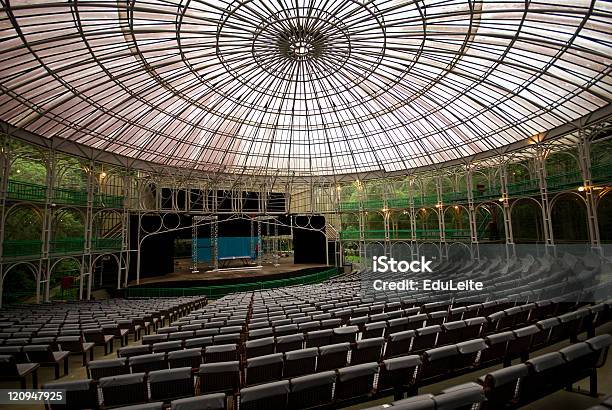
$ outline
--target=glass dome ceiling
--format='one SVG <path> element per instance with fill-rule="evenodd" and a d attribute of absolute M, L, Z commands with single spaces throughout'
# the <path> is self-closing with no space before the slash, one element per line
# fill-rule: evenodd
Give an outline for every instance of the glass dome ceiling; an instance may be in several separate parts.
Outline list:
<path fill-rule="evenodd" d="M 208 171 L 255 174 L 275 172 L 290 175 L 323 175 L 378 171 L 396 171 L 440 163 L 489 151 L 546 131 L 608 105 L 611 99 L 612 3 L 600 1 L 501 2 L 497 1 L 269 0 L 230 1 L 162 0 L 131 1 L 77 0 L 4 0 L 1 14 L 0 67 L 0 120 L 41 136 L 61 138 L 141 160 Z"/>

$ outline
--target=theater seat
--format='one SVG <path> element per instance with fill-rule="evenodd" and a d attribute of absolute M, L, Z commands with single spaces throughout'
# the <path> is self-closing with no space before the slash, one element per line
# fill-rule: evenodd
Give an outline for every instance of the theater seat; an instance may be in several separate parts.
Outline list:
<path fill-rule="evenodd" d="M 451 387 L 444 390 L 433 398 L 436 405 L 436 410 L 471 410 L 474 405 L 484 402 L 486 399 L 482 386 L 473 382 L 467 383 Z"/>
<path fill-rule="evenodd" d="M 548 393 L 557 389 L 561 384 L 562 377 L 567 377 L 562 371 L 565 365 L 565 361 L 562 355 L 558 352 L 552 352 L 532 358 L 526 362 L 529 369 L 529 374 L 523 381 L 520 396 L 521 402 L 530 402 Z"/>
<path fill-rule="evenodd" d="M 49 383 L 42 386 L 42 390 L 65 390 L 65 404 L 49 404 L 49 410 L 70 410 L 95 409 L 99 407 L 98 390 L 96 385 L 92 379 L 86 379 L 84 380 L 78 380 L 68 381 Z"/>
<path fill-rule="evenodd" d="M 333 387 L 336 380 L 336 373 L 333 371 L 327 371 L 295 378 L 291 379 L 291 389 L 289 395 L 289 404 L 288 408 L 295 409 L 303 409 L 325 405 L 331 403 L 333 396 Z"/>
<path fill-rule="evenodd" d="M 303 347 L 304 339 L 304 335 L 301 333 L 295 334 L 276 337 L 276 353 L 284 353 L 289 351 L 301 349 Z"/>
<path fill-rule="evenodd" d="M 240 384 L 240 365 L 238 361 L 230 361 L 228 362 L 223 362 L 203 364 L 200 366 L 199 373 L 200 384 L 201 392 L 205 394 L 209 393 L 224 392 L 232 394 L 238 391 Z"/>
<path fill-rule="evenodd" d="M 419 355 L 408 355 L 384 360 L 380 367 L 377 389 L 380 391 L 384 391 L 392 389 L 396 391 L 397 395 L 401 394 L 402 391 L 407 389 L 414 384 L 415 378 L 415 372 L 418 366 L 421 365 L 421 359 Z"/>
<path fill-rule="evenodd" d="M 351 365 L 372 362 L 379 362 L 385 341 L 383 337 L 377 337 L 379 338 L 364 339 L 357 341 L 353 346 L 351 352 L 351 357 L 350 361 Z"/>
<path fill-rule="evenodd" d="M 245 343 L 245 353 L 247 359 L 252 357 L 261 356 L 274 353 L 275 351 L 275 340 L 273 336 L 265 338 L 250 340 Z"/>
<path fill-rule="evenodd" d="M 122 374 L 126 374 L 130 372 L 129 368 L 127 365 L 127 358 L 119 358 L 117 359 L 102 360 L 90 361 L 87 365 L 87 372 L 89 377 L 95 380 L 100 379 L 98 378 L 113 376 Z"/>
<path fill-rule="evenodd" d="M 389 358 L 398 356 L 409 353 L 411 345 L 412 339 L 416 336 L 416 332 L 413 330 L 404 331 L 393 333 L 388 336 L 388 340 L 385 351 L 385 357 Z"/>
<path fill-rule="evenodd" d="M 134 373 L 130 374 L 100 378 L 99 383 L 103 397 L 103 402 L 105 407 L 133 404 L 148 402 L 148 391 L 144 373 Z"/>
<path fill-rule="evenodd" d="M 131 357 L 128 362 L 131 369 L 132 373 L 147 372 L 157 370 L 167 369 L 168 367 L 165 353 L 155 353 L 144 355 Z"/>
<path fill-rule="evenodd" d="M 316 330 L 307 332 L 306 337 L 306 347 L 318 347 L 327 345 L 331 344 L 331 338 L 334 332 L 330 329 L 323 329 L 321 330 Z"/>
<path fill-rule="evenodd" d="M 226 395 L 222 393 L 218 393 L 214 394 L 209 394 L 181 399 L 173 400 L 170 406 L 170 410 L 200 410 L 204 409 L 209 410 L 224 410 L 227 408 L 226 403 Z"/>
<path fill-rule="evenodd" d="M 378 370 L 378 363 L 366 363 L 353 366 L 345 367 L 338 369 L 338 376 L 335 394 L 336 400 L 344 400 L 369 395 L 373 389 L 374 377 Z"/>
<path fill-rule="evenodd" d="M 285 361 L 283 373 L 284 378 L 301 376 L 307 374 L 314 373 L 316 369 L 316 364 L 318 353 L 318 348 L 307 348 L 305 349 L 295 350 L 285 353 Z"/>
<path fill-rule="evenodd" d="M 245 372 L 245 384 L 250 385 L 269 382 L 282 379 L 283 363 L 283 353 L 277 353 L 269 355 L 261 356 L 253 358 L 247 360 Z"/>
<path fill-rule="evenodd" d="M 356 326 L 347 326 L 343 327 L 334 328 L 333 330 L 332 343 L 344 343 L 346 342 L 351 343 L 355 342 L 357 338 L 357 334 L 359 333 L 359 328 Z"/>
<path fill-rule="evenodd" d="M 350 342 L 330 345 L 319 347 L 319 358 L 317 366 L 317 371 L 324 371 L 337 369 L 346 366 L 348 358 L 348 353 L 350 349 Z"/>
<path fill-rule="evenodd" d="M 434 400 L 434 396 L 431 394 L 424 394 L 392 402 L 392 410 L 436 410 L 436 404 Z"/>
<path fill-rule="evenodd" d="M 183 368 L 168 369 L 149 372 L 148 377 L 150 388 L 151 400 L 155 401 L 157 400 L 166 401 L 173 399 L 184 397 L 193 396 L 195 392 L 192 371 L 192 367 L 181 367 Z"/>
<path fill-rule="evenodd" d="M 429 383 L 434 381 L 451 373 L 455 358 L 459 353 L 455 345 L 450 345 L 424 351 L 422 358 L 423 362 L 419 369 L 418 376 L 418 383 Z"/>
<path fill-rule="evenodd" d="M 484 388 L 485 395 L 487 400 L 483 405 L 483 410 L 495 410 L 515 406 L 518 402 L 519 398 L 517 388 L 520 380 L 528 375 L 528 367 L 523 364 L 519 364 L 494 371 L 480 377 L 479 382 Z"/>
<path fill-rule="evenodd" d="M 284 380 L 271 383 L 263 384 L 255 386 L 243 388 L 240 392 L 240 410 L 280 409 L 286 408 L 287 404 L 288 394 L 290 390 L 290 384 L 288 380 Z"/>

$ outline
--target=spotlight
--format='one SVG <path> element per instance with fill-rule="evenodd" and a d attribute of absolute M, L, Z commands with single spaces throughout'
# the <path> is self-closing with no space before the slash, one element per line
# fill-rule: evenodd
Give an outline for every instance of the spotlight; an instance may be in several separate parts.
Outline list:
<path fill-rule="evenodd" d="M 581 186 L 577 188 L 578 192 L 582 192 L 585 191 L 585 187 L 583 186 Z"/>
<path fill-rule="evenodd" d="M 17 174 L 20 174 L 21 172 L 20 168 L 19 170 L 18 168 L 16 171 Z"/>
<path fill-rule="evenodd" d="M 504 202 L 504 198 L 502 197 L 500 197 L 498 201 L 500 202 Z"/>
<path fill-rule="evenodd" d="M 456 204 L 454 207 L 455 210 L 458 210 L 459 208 Z"/>

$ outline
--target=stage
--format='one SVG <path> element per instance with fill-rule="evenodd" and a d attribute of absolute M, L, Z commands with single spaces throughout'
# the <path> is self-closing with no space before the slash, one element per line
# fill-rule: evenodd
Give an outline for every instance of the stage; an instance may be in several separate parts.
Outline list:
<path fill-rule="evenodd" d="M 162 287 L 166 288 L 171 287 L 192 287 L 203 286 L 236 284 L 279 279 L 284 279 L 302 276 L 318 272 L 330 268 L 322 264 L 295 264 L 292 257 L 288 257 L 279 259 L 279 266 L 275 266 L 270 263 L 263 263 L 261 268 L 255 270 L 253 266 L 235 267 L 230 270 L 208 271 L 200 267 L 200 272 L 192 273 L 189 267 L 189 260 L 175 261 L 175 272 L 160 276 L 141 278 L 139 286 L 135 280 L 129 282 L 128 286 L 136 288 L 141 287 Z"/>

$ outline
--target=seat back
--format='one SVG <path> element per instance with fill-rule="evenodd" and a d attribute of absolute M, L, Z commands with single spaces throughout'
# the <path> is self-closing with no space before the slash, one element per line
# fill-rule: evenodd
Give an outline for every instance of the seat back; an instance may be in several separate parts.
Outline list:
<path fill-rule="evenodd" d="M 423 353 L 423 361 L 422 365 L 419 369 L 418 378 L 419 382 L 429 382 L 444 377 L 452 372 L 453 368 L 453 363 L 456 357 L 459 353 L 455 345 L 450 345 L 428 350 Z"/>
<path fill-rule="evenodd" d="M 130 357 L 128 362 L 131 369 L 132 373 L 138 373 L 142 372 L 145 373 L 150 371 L 167 369 L 168 367 L 165 353 L 154 353 L 143 355 Z"/>
<path fill-rule="evenodd" d="M 335 396 L 337 400 L 345 400 L 364 396 L 370 394 L 373 388 L 374 378 L 378 370 L 378 363 L 366 363 L 353 366 L 344 367 L 338 370 L 338 376 L 336 385 Z"/>
<path fill-rule="evenodd" d="M 161 342 L 155 343 L 151 345 L 151 349 L 153 353 L 164 353 L 181 350 L 183 348 L 183 344 L 182 340 L 175 340 L 173 341 Z"/>
<path fill-rule="evenodd" d="M 290 390 L 290 384 L 288 380 L 283 380 L 240 389 L 240 410 L 283 409 L 287 407 L 288 394 Z"/>
<path fill-rule="evenodd" d="M 377 337 L 379 338 L 364 339 L 357 341 L 352 348 L 350 361 L 352 365 L 371 362 L 378 362 L 380 359 L 385 341 L 383 337 Z"/>
<path fill-rule="evenodd" d="M 230 362 L 209 363 L 201 365 L 199 371 L 200 384 L 202 393 L 227 392 L 234 393 L 238 391 L 240 380 L 240 367 L 238 361 L 228 361 Z"/>
<path fill-rule="evenodd" d="M 300 334 L 287 335 L 283 336 L 276 337 L 276 353 L 282 353 L 294 350 L 302 349 L 304 340 L 304 335 L 300 333 Z"/>
<path fill-rule="evenodd" d="M 558 352 L 553 352 L 541 355 L 530 359 L 526 363 L 530 372 L 522 384 L 522 390 L 520 394 L 520 400 L 524 402 L 530 402 L 537 399 L 543 395 L 548 393 L 552 390 L 556 390 L 557 386 L 560 386 L 562 378 L 566 376 L 563 371 L 566 363 L 562 355 Z"/>
<path fill-rule="evenodd" d="M 384 354 L 386 358 L 389 358 L 407 354 L 410 350 L 412 342 L 417 333 L 413 330 L 409 330 L 390 334 L 388 337 L 386 348 Z"/>
<path fill-rule="evenodd" d="M 377 390 L 382 391 L 393 389 L 402 390 L 407 386 L 413 385 L 415 381 L 415 374 L 416 370 L 421 363 L 421 359 L 419 355 L 408 355 L 384 360 L 380 368 Z"/>
<path fill-rule="evenodd" d="M 17 369 L 16 361 L 14 356 L 10 355 L 2 354 L 0 357 L 0 374 L 6 376 L 17 376 L 19 373 Z"/>
<path fill-rule="evenodd" d="M 250 385 L 269 382 L 282 379 L 283 363 L 283 353 L 276 353 L 269 355 L 256 357 L 247 360 L 245 372 L 245 384 Z"/>
<path fill-rule="evenodd" d="M 434 396 L 434 400 L 437 410 L 471 410 L 476 405 L 483 402 L 487 399 L 484 394 L 483 387 L 473 382 L 469 382 L 448 388 L 442 391 L 441 394 Z"/>
<path fill-rule="evenodd" d="M 490 410 L 514 407 L 519 401 L 518 387 L 520 380 L 528 375 L 528 367 L 523 364 L 519 364 L 491 372 L 479 378 L 479 383 L 484 386 L 484 391 L 487 401 L 483 406 L 485 409 Z"/>
<path fill-rule="evenodd" d="M 60 350 L 74 352 L 74 353 L 83 351 L 83 342 L 81 336 L 61 336 L 56 339 L 57 344 L 60 346 Z"/>
<path fill-rule="evenodd" d="M 317 367 L 317 371 L 324 371 L 337 369 L 346 366 L 348 357 L 348 353 L 350 349 L 350 343 L 341 343 L 339 344 L 335 344 L 319 347 L 319 357 Z"/>
<path fill-rule="evenodd" d="M 285 357 L 283 373 L 284 378 L 301 376 L 307 374 L 314 373 L 316 369 L 316 364 L 318 353 L 318 348 L 306 348 L 304 349 L 296 350 L 285 353 Z"/>
<path fill-rule="evenodd" d="M 143 355 L 151 353 L 151 345 L 145 344 L 143 345 L 137 345 L 125 347 L 121 348 L 117 350 L 117 356 L 127 358 L 135 356 Z"/>
<path fill-rule="evenodd" d="M 28 345 L 23 348 L 24 353 L 28 356 L 29 361 L 33 363 L 54 363 L 55 359 L 50 345 Z"/>
<path fill-rule="evenodd" d="M 181 399 L 173 400 L 170 407 L 171 410 L 196 410 L 200 409 L 215 410 L 226 410 L 226 395 L 223 393 L 216 393 L 214 394 L 209 394 Z"/>
<path fill-rule="evenodd" d="M 245 343 L 245 354 L 247 359 L 249 358 L 271 354 L 275 352 L 275 340 L 273 336 L 265 338 L 250 340 Z"/>
<path fill-rule="evenodd" d="M 202 363 L 202 348 L 192 348 L 188 349 L 170 352 L 167 355 L 168 363 L 171 368 L 175 368 L 188 367 L 193 369 L 197 369 Z"/>
<path fill-rule="evenodd" d="M 28 362 L 27 356 L 23 351 L 23 346 L 0 346 L 0 355 L 9 355 L 14 357 L 15 363 L 24 363 Z M 0 370 L 0 374 L 2 374 L 1 372 Z"/>
<path fill-rule="evenodd" d="M 98 391 L 97 387 L 92 379 L 88 379 L 84 380 L 79 380 L 49 383 L 42 386 L 42 390 L 65 390 L 65 404 L 50 404 L 49 408 L 53 410 L 70 410 L 95 409 L 99 407 Z"/>
<path fill-rule="evenodd" d="M 331 344 L 331 339 L 333 332 L 331 329 L 322 329 L 324 330 L 319 330 L 307 332 L 306 337 L 306 347 L 319 347 Z"/>
<path fill-rule="evenodd" d="M 183 397 L 193 396 L 195 392 L 192 371 L 192 367 L 180 367 L 182 368 L 167 369 L 149 372 L 148 377 L 150 388 L 151 400 L 155 401 L 160 400 L 166 400 Z"/>
<path fill-rule="evenodd" d="M 107 377 L 129 373 L 129 368 L 127 365 L 127 358 L 120 358 L 118 359 L 102 360 L 90 361 L 87 365 L 88 377 L 97 380 L 104 377 Z"/>
<path fill-rule="evenodd" d="M 441 328 L 438 324 L 433 326 L 429 326 L 422 328 L 416 329 L 416 335 L 414 338 L 411 350 L 414 353 L 418 353 L 426 350 L 435 347 L 438 334 L 441 332 Z"/>
<path fill-rule="evenodd" d="M 327 371 L 295 378 L 291 379 L 291 389 L 289 395 L 288 408 L 295 409 L 303 409 L 326 405 L 331 403 L 333 398 L 333 387 L 336 380 L 336 373 L 332 371 Z"/>
<path fill-rule="evenodd" d="M 99 383 L 102 393 L 105 407 L 143 403 L 148 401 L 148 392 L 145 375 L 144 373 L 134 373 L 130 374 L 122 375 L 100 378 Z"/>
<path fill-rule="evenodd" d="M 206 347 L 204 351 L 205 363 L 225 362 L 234 361 L 238 359 L 238 353 L 236 344 L 226 344 L 222 345 L 215 345 Z"/>

